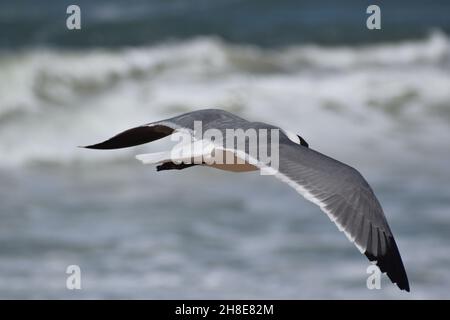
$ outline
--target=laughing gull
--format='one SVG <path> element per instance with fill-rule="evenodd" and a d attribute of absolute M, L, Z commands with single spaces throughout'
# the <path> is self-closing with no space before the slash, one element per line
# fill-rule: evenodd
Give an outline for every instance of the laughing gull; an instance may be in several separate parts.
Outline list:
<path fill-rule="evenodd" d="M 397 246 L 380 204 L 370 186 L 358 171 L 347 165 L 311 149 L 302 137 L 272 125 L 259 122 L 250 122 L 231 113 L 218 109 L 206 109 L 187 113 L 164 120 L 150 123 L 127 130 L 103 142 L 85 147 L 91 149 L 119 149 L 148 143 L 179 132 L 191 137 L 191 144 L 187 152 L 166 152 L 138 155 L 138 159 L 145 163 L 159 164 L 157 170 L 178 170 L 198 165 L 239 172 L 244 171 L 272 169 L 273 175 L 293 188 L 308 200 L 319 206 L 356 247 L 371 261 L 376 263 L 380 269 L 401 289 L 409 292 L 409 284 L 406 272 Z M 242 147 L 233 143 L 231 149 L 226 143 L 227 129 L 240 130 L 279 130 L 276 142 L 271 135 L 264 143 L 258 136 L 257 149 L 265 149 L 276 144 L 277 148 L 278 161 L 276 169 L 268 163 L 261 161 L 259 152 L 253 153 L 254 149 L 246 144 Z M 208 155 L 210 160 L 213 153 L 233 154 L 234 159 L 245 160 L 240 162 L 234 162 L 230 165 L 228 161 L 221 163 L 205 160 L 204 156 Z M 222 135 L 221 139 L 198 139 L 195 129 L 196 123 L 201 122 L 203 130 L 215 130 L 216 136 Z M 177 150 L 186 151 L 185 145 L 180 145 Z"/>

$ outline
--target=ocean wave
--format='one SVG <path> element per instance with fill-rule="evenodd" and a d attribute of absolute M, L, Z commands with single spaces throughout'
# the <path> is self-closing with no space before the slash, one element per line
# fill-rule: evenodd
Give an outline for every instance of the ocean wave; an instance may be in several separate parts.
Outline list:
<path fill-rule="evenodd" d="M 442 32 L 435 32 L 422 40 L 364 46 L 330 47 L 303 45 L 267 49 L 254 46 L 229 44 L 218 38 L 206 37 L 145 47 L 73 50 L 41 49 L 0 54 L 0 150 L 0 166 L 17 166 L 38 162 L 64 163 L 97 161 L 116 161 L 129 156 L 131 151 L 110 152 L 102 155 L 77 149 L 77 145 L 96 142 L 126 128 L 192 110 L 210 107 L 219 107 L 249 118 L 271 122 L 301 133 L 312 146 L 345 159 L 355 157 L 366 164 L 382 161 L 389 154 L 395 154 L 395 163 L 414 158 L 419 163 L 426 158 L 438 165 L 447 163 L 449 150 L 440 150 L 441 136 L 450 134 L 450 40 Z"/>

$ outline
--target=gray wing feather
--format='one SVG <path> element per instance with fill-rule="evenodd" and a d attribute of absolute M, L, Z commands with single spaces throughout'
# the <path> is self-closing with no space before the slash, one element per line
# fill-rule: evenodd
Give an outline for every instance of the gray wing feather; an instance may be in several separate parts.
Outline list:
<path fill-rule="evenodd" d="M 372 261 L 376 261 L 382 272 L 386 272 L 391 281 L 397 284 L 399 288 L 409 291 L 409 285 L 405 269 L 394 238 L 384 215 L 382 208 L 370 186 L 358 171 L 351 167 L 308 148 L 287 143 L 280 145 L 280 160 L 278 177 L 289 184 L 308 199 L 318 205 L 358 248 L 363 253 Z"/>

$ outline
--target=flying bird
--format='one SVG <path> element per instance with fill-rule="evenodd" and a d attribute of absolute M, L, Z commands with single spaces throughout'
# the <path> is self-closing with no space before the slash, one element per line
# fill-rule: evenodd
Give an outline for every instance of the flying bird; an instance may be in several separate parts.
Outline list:
<path fill-rule="evenodd" d="M 158 164 L 157 171 L 170 170 L 179 170 L 194 166 L 209 166 L 225 170 L 238 172 L 269 169 L 270 165 L 261 161 L 257 152 L 247 145 L 239 147 L 233 143 L 231 149 L 226 142 L 226 129 L 259 130 L 279 130 L 277 145 L 278 149 L 278 166 L 272 171 L 274 176 L 289 185 L 308 200 L 319 206 L 356 247 L 371 261 L 377 264 L 380 269 L 402 290 L 410 291 L 407 275 L 396 243 L 381 206 L 372 189 L 360 173 L 354 168 L 311 149 L 306 141 L 300 136 L 275 126 L 260 122 L 250 122 L 229 112 L 218 109 L 205 109 L 187 113 L 161 121 L 153 122 L 129 129 L 103 142 L 85 147 L 91 149 L 119 149 L 148 143 L 179 132 L 183 132 L 191 137 L 191 144 L 185 149 L 186 145 L 178 146 L 179 152 L 160 152 L 135 156 L 144 163 Z M 195 122 L 201 122 L 204 130 L 212 129 L 222 133 L 222 139 L 208 140 L 196 138 Z M 221 153 L 226 157 L 232 154 L 235 162 L 222 164 L 204 160 Z M 263 147 L 267 149 L 275 143 L 272 136 L 264 141 L 258 137 L 257 150 Z M 173 154 L 179 154 L 178 159 Z M 194 148 L 200 143 L 200 147 Z"/>

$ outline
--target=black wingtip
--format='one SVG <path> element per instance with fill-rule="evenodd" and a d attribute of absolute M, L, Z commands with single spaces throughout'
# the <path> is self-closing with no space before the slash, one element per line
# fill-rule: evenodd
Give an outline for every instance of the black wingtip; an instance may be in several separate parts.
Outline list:
<path fill-rule="evenodd" d="M 163 125 L 155 125 L 149 126 L 146 125 L 132 128 L 120 133 L 113 137 L 100 143 L 86 146 L 83 146 L 83 148 L 92 149 L 99 149 L 103 150 L 114 149 L 118 149 L 130 147 L 154 141 L 162 138 L 170 134 L 174 131 L 173 129 Z"/>
<path fill-rule="evenodd" d="M 400 289 L 409 293 L 410 292 L 410 288 L 409 283 L 407 277 L 405 279 L 398 282 L 394 282 L 397 286 Z M 406 277 L 406 272 L 405 275 Z"/>
<path fill-rule="evenodd" d="M 91 149 L 110 149 L 115 149 L 117 148 L 113 146 L 109 146 L 106 142 L 108 142 L 108 139 L 107 141 L 100 143 L 91 145 L 83 146 L 79 146 L 80 148 Z"/>
<path fill-rule="evenodd" d="M 371 261 L 376 261 L 376 263 L 382 272 L 386 274 L 392 282 L 396 284 L 398 288 L 407 292 L 411 292 L 410 291 L 409 281 L 396 243 L 392 236 L 388 236 L 385 235 L 388 247 L 386 253 L 381 256 L 375 256 L 371 253 L 367 251 L 365 253 L 366 257 Z"/>

